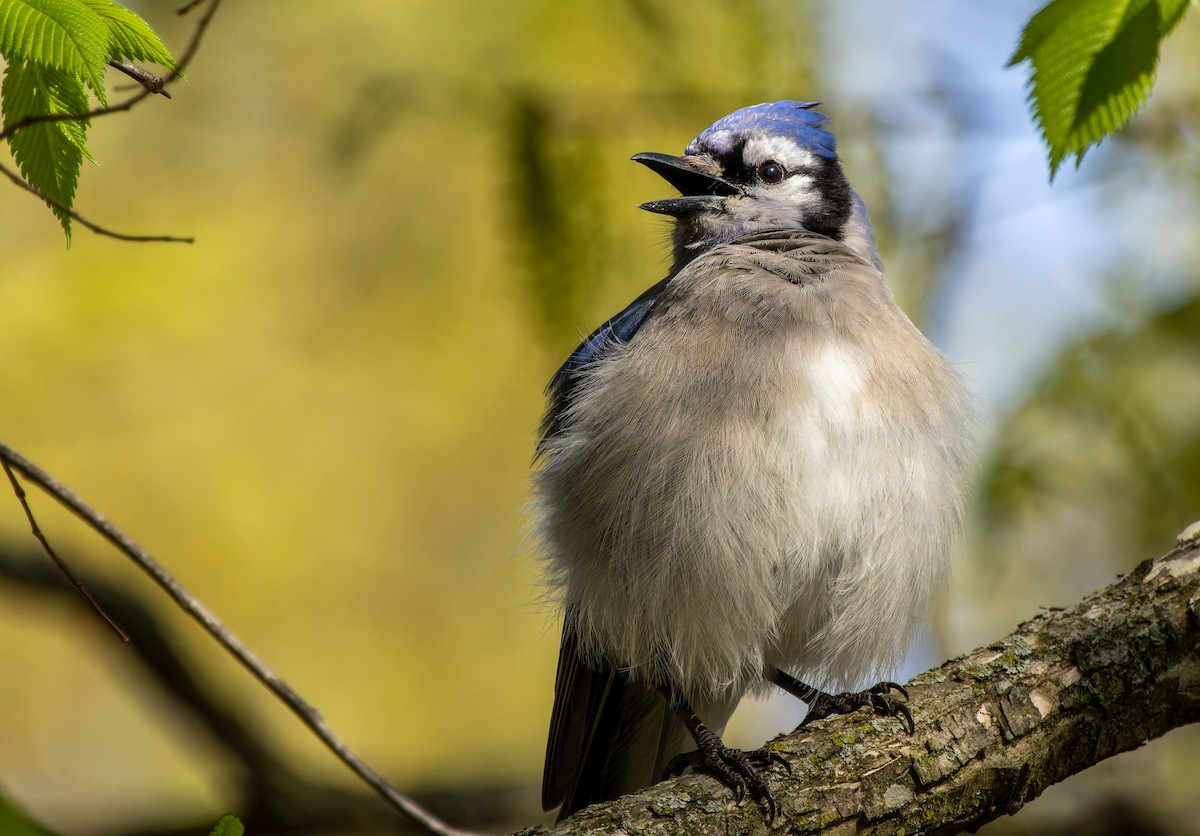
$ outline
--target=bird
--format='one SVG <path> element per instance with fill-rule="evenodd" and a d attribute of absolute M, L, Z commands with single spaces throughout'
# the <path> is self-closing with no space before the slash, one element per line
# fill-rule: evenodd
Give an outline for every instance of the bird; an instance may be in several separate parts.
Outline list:
<path fill-rule="evenodd" d="M 720 736 L 740 699 L 780 688 L 809 704 L 805 722 L 867 708 L 914 728 L 904 687 L 885 679 L 862 691 L 848 690 L 897 668 L 948 571 L 948 552 L 963 523 L 976 405 L 963 376 L 901 312 L 886 282 L 866 206 L 847 181 L 819 102 L 773 101 L 738 109 L 700 132 L 680 156 L 643 152 L 632 156 L 680 193 L 639 207 L 673 220 L 671 267 L 665 276 L 586 337 L 552 377 L 535 457 L 532 514 L 548 590 L 564 614 L 542 788 L 543 807 L 567 816 L 591 804 L 643 789 L 690 767 L 713 774 L 741 801 L 749 795 L 771 820 L 778 811 L 768 775 L 782 757 L 769 750 L 743 751 L 726 746 Z"/>

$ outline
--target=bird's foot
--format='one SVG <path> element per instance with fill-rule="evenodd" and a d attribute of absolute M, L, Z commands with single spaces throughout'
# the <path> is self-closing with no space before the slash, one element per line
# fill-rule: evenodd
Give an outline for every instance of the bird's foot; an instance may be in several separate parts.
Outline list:
<path fill-rule="evenodd" d="M 901 685 L 885 680 L 868 689 L 858 692 L 849 692 L 833 695 L 817 692 L 815 697 L 810 701 L 808 713 L 797 728 L 803 728 L 813 721 L 836 715 L 850 714 L 865 706 L 881 716 L 900 718 L 911 734 L 915 729 L 915 723 L 911 712 L 907 705 L 888 695 L 895 691 L 907 701 L 908 693 Z"/>
<path fill-rule="evenodd" d="M 735 800 L 740 803 L 747 795 L 764 805 L 768 822 L 774 821 L 777 811 L 777 805 L 768 782 L 760 772 L 775 764 L 782 764 L 790 774 L 791 766 L 779 753 L 766 749 L 746 751 L 726 747 L 717 735 L 710 732 L 697 738 L 699 749 L 676 756 L 667 765 L 665 777 L 679 775 L 689 767 L 705 771 L 713 775 L 733 791 Z"/>

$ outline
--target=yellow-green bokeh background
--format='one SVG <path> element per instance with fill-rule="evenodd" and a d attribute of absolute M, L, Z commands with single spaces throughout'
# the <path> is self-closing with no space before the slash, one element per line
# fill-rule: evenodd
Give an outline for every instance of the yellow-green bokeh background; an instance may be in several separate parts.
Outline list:
<path fill-rule="evenodd" d="M 691 3 L 256 2 L 225 2 L 175 96 L 95 121 L 76 206 L 89 219 L 125 232 L 195 235 L 195 245 L 126 244 L 95 236 L 78 225 L 69 252 L 53 217 L 21 191 L 0 188 L 0 436 L 88 499 L 161 560 L 292 686 L 369 762 L 402 788 L 508 781 L 527 785 L 534 809 L 557 645 L 557 624 L 539 601 L 538 568 L 523 550 L 529 467 L 545 382 L 574 340 L 658 278 L 665 265 L 664 222 L 632 207 L 663 194 L 663 183 L 626 160 L 637 150 L 675 151 L 713 118 L 752 101 L 820 96 L 818 32 L 829 7 L 799 3 Z M 112 832 L 152 814 L 220 815 L 237 800 L 228 766 L 185 717 L 159 697 L 114 638 L 75 601 L 52 603 L 0 585 L 0 792 L 64 832 Z M 170 606 L 132 566 L 34 492 L 34 507 L 51 540 L 78 564 L 151 601 L 180 645 L 304 774 L 349 785 L 352 778 L 287 713 Z M 874 208 L 884 149 L 852 140 L 854 115 L 831 104 L 854 177 Z M 169 3 L 133 3 L 178 54 L 195 18 L 176 19 Z M 529 215 L 535 169 L 520 142 L 532 143 L 555 183 L 542 215 Z M 0 501 L 0 530 L 6 543 L 24 543 L 25 522 L 16 503 Z M 896 293 L 921 320 L 921 277 L 899 270 Z M 533 259 L 540 236 L 570 235 L 570 249 Z M 995 617 L 1009 627 L 1041 602 L 1030 599 Z M 882 210 L 884 250 L 901 236 Z M 987 622 L 958 638 L 989 639 L 998 626 Z"/>
<path fill-rule="evenodd" d="M 700 123 L 673 124 L 646 101 L 678 93 L 676 77 L 705 92 L 701 119 L 745 101 L 751 73 L 726 80 L 712 59 L 748 51 L 738 42 L 660 74 L 674 60 L 652 36 L 616 39 L 636 10 L 613 8 L 618 17 L 568 4 L 226 2 L 172 100 L 151 99 L 129 113 L 95 120 L 76 205 L 91 220 L 122 231 L 195 235 L 195 245 L 122 244 L 76 228 L 69 252 L 49 214 L 16 189 L 0 193 L 0 381 L 2 438 L 81 493 L 154 554 L 314 706 L 361 755 L 403 788 L 510 777 L 537 783 L 557 647 L 557 627 L 539 598 L 537 568 L 522 554 L 529 466 L 546 381 L 574 337 L 657 277 L 663 266 L 662 222 L 631 207 L 662 192 L 661 183 L 625 161 L 633 150 L 680 147 Z M 102 625 L 11 591 L 0 591 L 0 695 L 0 786 L 52 826 L 101 831 L 151 808 L 224 812 L 226 783 L 202 736 L 178 722 Z M 582 291 L 584 313 L 554 336 L 530 313 L 510 192 L 520 186 L 506 162 L 506 116 L 526 93 L 553 103 L 568 141 L 606 147 L 597 157 L 614 176 L 599 195 L 605 173 L 580 172 L 580 200 L 610 203 L 607 234 L 638 269 Z M 152 600 L 184 647 L 310 773 L 349 783 L 348 773 L 312 742 L 298 723 L 166 604 L 124 560 L 35 494 L 34 507 L 53 542 L 77 562 Z M 679 42 L 747 29 L 727 3 L 663 11 Z M 167 4 L 134 4 L 178 54 L 197 15 L 177 21 Z M 0 530 L 18 536 L 26 526 L 15 503 L 0 503 Z"/>

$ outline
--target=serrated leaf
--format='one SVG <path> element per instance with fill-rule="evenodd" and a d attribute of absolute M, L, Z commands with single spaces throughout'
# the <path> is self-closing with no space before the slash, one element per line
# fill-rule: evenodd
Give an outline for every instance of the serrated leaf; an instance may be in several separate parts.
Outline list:
<path fill-rule="evenodd" d="M 211 832 L 210 836 L 244 836 L 244 826 L 235 816 L 229 815 L 224 815 Z"/>
<path fill-rule="evenodd" d="M 94 92 L 101 103 L 105 103 L 104 74 L 108 58 L 109 30 L 103 19 L 79 0 L 0 0 L 0 52 L 10 63 L 26 61 L 80 78 Z"/>
<path fill-rule="evenodd" d="M 1074 155 L 1078 167 L 1086 151 L 1121 128 L 1143 104 L 1153 85 L 1161 42 L 1181 20 L 1189 0 L 1053 0 L 1029 21 L 1008 66 L 1027 60 L 1031 61 L 1030 98 L 1034 116 L 1048 148 L 1052 179 L 1064 160 Z"/>
<path fill-rule="evenodd" d="M 9 145 L 22 176 L 37 189 L 67 207 L 72 206 L 81 165 L 86 153 L 86 132 L 89 120 L 65 120 L 58 122 L 40 122 L 32 124 L 8 137 Z M 86 112 L 88 103 L 87 93 L 81 81 L 68 73 L 29 62 L 13 62 L 7 66 L 0 91 L 5 126 L 35 114 L 72 114 Z M 71 238 L 71 216 L 60 208 L 51 206 L 62 226 L 69 246 Z"/>
<path fill-rule="evenodd" d="M 110 0 L 83 0 L 81 1 L 104 21 L 109 31 L 108 58 L 126 59 L 152 62 L 177 72 L 179 65 L 152 29 L 140 16 Z"/>

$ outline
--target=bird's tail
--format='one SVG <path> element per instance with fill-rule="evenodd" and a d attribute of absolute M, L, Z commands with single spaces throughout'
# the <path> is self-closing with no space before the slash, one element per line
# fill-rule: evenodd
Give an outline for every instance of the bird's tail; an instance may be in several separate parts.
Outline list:
<path fill-rule="evenodd" d="M 668 764 L 675 756 L 696 749 L 690 734 L 658 690 L 631 680 L 615 669 L 598 670 L 583 663 L 578 654 L 576 641 L 564 630 L 543 783 L 543 805 L 546 810 L 560 805 L 559 820 L 589 805 L 652 786 L 664 778 Z M 708 727 L 720 735 L 737 701 L 692 706 Z"/>

